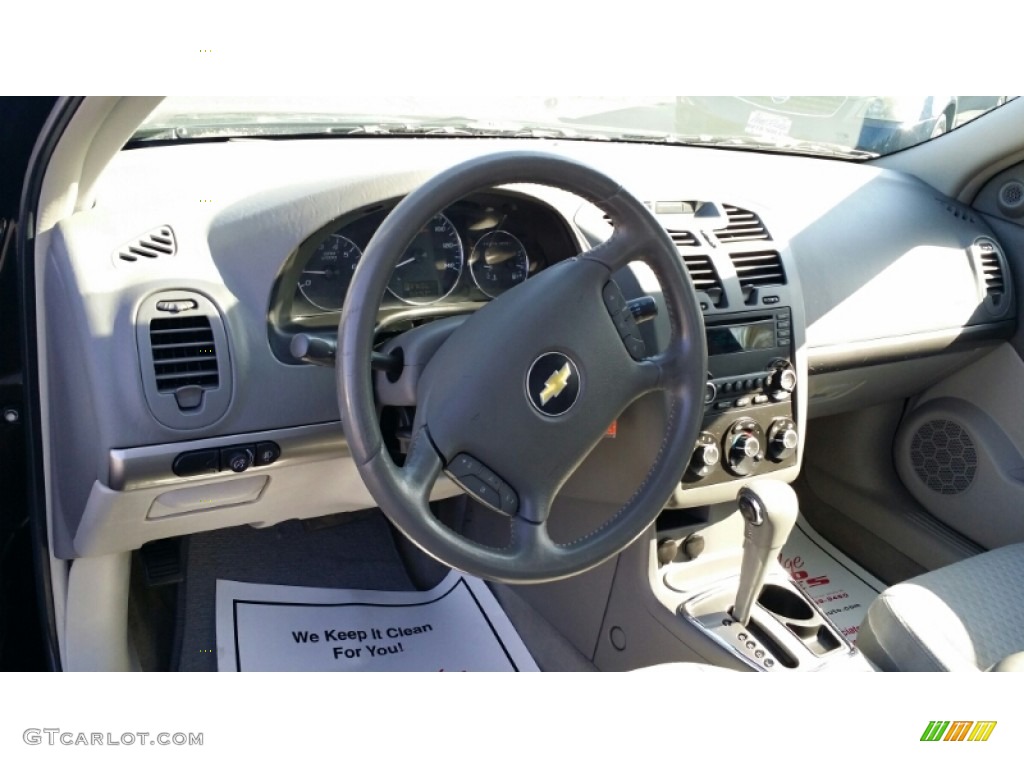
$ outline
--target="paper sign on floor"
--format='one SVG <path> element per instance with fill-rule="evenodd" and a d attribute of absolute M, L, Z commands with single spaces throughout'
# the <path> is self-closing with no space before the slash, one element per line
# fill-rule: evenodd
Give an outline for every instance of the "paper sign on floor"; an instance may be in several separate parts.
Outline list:
<path fill-rule="evenodd" d="M 427 592 L 398 592 L 343 590 L 256 584 L 217 580 L 216 627 L 219 671 L 534 671 L 538 668 L 502 609 L 481 579 L 453 571 L 435 588 Z"/>
<path fill-rule="evenodd" d="M 780 559 L 794 581 L 800 584 L 819 607 L 836 625 L 850 643 L 855 642 L 862 622 L 872 601 L 886 587 L 825 542 L 814 530 L 801 521 L 793 530 L 782 552 Z"/>

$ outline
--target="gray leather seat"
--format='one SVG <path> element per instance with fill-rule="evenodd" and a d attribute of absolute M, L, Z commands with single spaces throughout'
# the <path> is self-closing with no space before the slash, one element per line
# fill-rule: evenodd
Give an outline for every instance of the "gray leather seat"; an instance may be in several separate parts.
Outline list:
<path fill-rule="evenodd" d="M 889 671 L 983 671 L 999 665 L 999 671 L 1020 667 L 1020 657 L 1008 658 L 1024 649 L 1024 547 L 1023 543 L 1004 547 L 964 560 L 893 586 L 883 592 L 871 605 L 857 641 L 858 648 L 879 668 Z"/>

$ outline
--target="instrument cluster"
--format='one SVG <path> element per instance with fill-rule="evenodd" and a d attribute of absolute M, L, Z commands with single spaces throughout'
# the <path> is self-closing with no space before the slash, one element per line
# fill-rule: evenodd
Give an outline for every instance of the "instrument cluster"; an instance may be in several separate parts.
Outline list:
<path fill-rule="evenodd" d="M 551 263 L 576 254 L 562 220 L 543 204 L 511 193 L 488 193 L 465 199 L 436 214 L 417 234 L 396 264 L 382 301 L 382 309 L 398 310 L 468 302 L 487 302 L 516 287 Z M 289 293 L 291 311 L 287 313 L 293 321 L 341 312 L 354 271 L 369 241 L 391 209 L 389 205 L 338 220 L 313 235 L 296 251 L 290 268 L 284 271 L 284 285 Z"/>

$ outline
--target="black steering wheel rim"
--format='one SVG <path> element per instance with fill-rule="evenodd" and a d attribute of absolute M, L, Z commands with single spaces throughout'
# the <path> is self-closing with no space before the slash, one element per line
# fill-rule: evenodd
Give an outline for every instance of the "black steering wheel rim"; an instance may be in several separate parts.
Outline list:
<path fill-rule="evenodd" d="M 336 377 L 342 424 L 353 460 L 373 497 L 390 520 L 421 549 L 446 564 L 487 579 L 512 583 L 536 583 L 578 574 L 617 554 L 648 529 L 677 485 L 690 456 L 702 416 L 706 365 L 706 346 L 698 300 L 677 248 L 648 209 L 612 179 L 587 166 L 555 155 L 531 152 L 506 152 L 473 159 L 441 173 L 400 201 L 377 230 L 355 270 L 339 323 Z M 418 230 L 439 211 L 478 190 L 516 183 L 533 183 L 559 188 L 583 197 L 611 216 L 616 230 L 608 241 L 570 261 L 553 265 L 470 316 L 435 354 L 419 380 L 416 424 L 405 464 L 397 467 L 385 449 L 375 401 L 370 360 L 379 303 L 394 267 Z M 669 400 L 666 427 L 651 471 L 624 507 L 598 530 L 568 544 L 555 544 L 547 534 L 547 513 L 561 485 L 600 439 L 606 427 L 632 402 L 650 391 L 663 391 Z M 459 456 L 468 456 L 503 480 L 517 498 L 510 545 L 500 550 L 470 541 L 439 522 L 430 512 L 428 499 L 434 480 Z M 627 348 L 606 292 L 613 273 L 633 260 L 647 261 L 659 279 L 669 317 L 670 336 L 666 350 L 638 362 Z M 574 363 L 580 403 L 553 417 L 538 410 L 527 372 L 540 357 L 554 353 Z M 480 351 L 499 348 L 508 365 L 480 367 Z"/>

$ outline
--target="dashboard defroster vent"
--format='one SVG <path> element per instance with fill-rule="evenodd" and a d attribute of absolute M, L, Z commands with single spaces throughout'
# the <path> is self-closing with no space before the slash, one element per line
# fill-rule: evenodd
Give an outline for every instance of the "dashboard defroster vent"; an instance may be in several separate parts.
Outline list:
<path fill-rule="evenodd" d="M 176 255 L 176 239 L 171 226 L 162 226 L 156 228 L 121 247 L 117 253 L 117 258 L 123 262 L 132 263 L 142 260 L 149 260 Z"/>
<path fill-rule="evenodd" d="M 727 204 L 723 206 L 727 215 L 728 223 L 726 228 L 715 230 L 715 234 L 720 242 L 739 242 L 771 239 L 767 229 L 757 214 L 751 211 Z"/>
<path fill-rule="evenodd" d="M 151 319 L 149 331 L 155 377 L 158 392 L 173 392 L 184 386 L 191 385 L 207 389 L 216 388 L 219 384 L 219 372 L 215 341 L 209 318 L 200 314 L 186 317 L 158 318 Z"/>
<path fill-rule="evenodd" d="M 776 251 L 754 251 L 743 253 L 731 253 L 730 257 L 736 270 L 741 288 L 745 291 L 752 288 L 771 285 L 786 285 L 786 278 L 780 254 Z"/>

